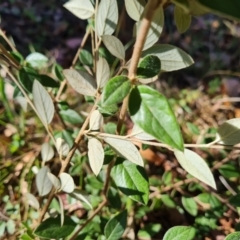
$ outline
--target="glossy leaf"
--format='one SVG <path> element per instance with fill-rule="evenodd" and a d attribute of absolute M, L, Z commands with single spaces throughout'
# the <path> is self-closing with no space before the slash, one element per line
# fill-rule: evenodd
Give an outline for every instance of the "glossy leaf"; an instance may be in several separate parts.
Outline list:
<path fill-rule="evenodd" d="M 122 60 L 126 59 L 125 58 L 125 51 L 124 47 L 122 43 L 119 39 L 114 36 L 108 35 L 103 35 L 102 38 L 102 40 L 104 44 L 111 54 L 116 57 Z"/>
<path fill-rule="evenodd" d="M 79 190 L 75 189 L 74 191 L 70 193 L 70 197 L 71 196 L 76 199 L 80 200 L 82 202 L 86 203 L 91 210 L 93 208 L 89 200 L 89 197 L 86 193 L 86 192 Z"/>
<path fill-rule="evenodd" d="M 136 146 L 131 142 L 126 140 L 113 138 L 109 137 L 105 137 L 104 140 L 107 143 L 121 156 L 125 158 L 133 163 L 138 164 L 136 165 L 144 166 L 144 163 L 140 154 Z"/>
<path fill-rule="evenodd" d="M 234 20 L 240 21 L 240 11 L 239 13 L 240 6 L 240 2 L 237 0 L 233 0 L 229 1 L 227 0 L 220 0 L 222 1 L 214 0 L 209 1 L 207 0 L 198 0 L 202 5 L 210 9 L 211 9 L 212 12 L 218 15 L 227 17 Z"/>
<path fill-rule="evenodd" d="M 174 148 L 181 150 L 183 150 L 183 141 L 179 126 L 177 122 L 176 118 L 167 100 L 164 96 L 155 90 L 149 87 L 145 86 L 139 86 L 131 91 L 129 102 L 129 110 L 131 118 L 136 125 L 137 125 L 147 133 L 154 137 L 158 140 Z"/>
<path fill-rule="evenodd" d="M 138 139 L 150 141 L 151 140 L 155 140 L 155 137 L 151 136 L 151 135 L 144 132 L 141 128 L 136 125 L 134 125 L 132 130 L 131 135 L 133 135 L 134 138 L 138 138 Z"/>
<path fill-rule="evenodd" d="M 97 62 L 97 67 L 96 76 L 98 88 L 103 88 L 106 84 L 110 77 L 110 69 L 108 64 L 105 58 L 99 57 L 98 61 Z"/>
<path fill-rule="evenodd" d="M 188 67 L 194 63 L 193 59 L 186 53 L 182 50 L 174 46 L 166 44 L 157 44 L 143 52 L 143 56 L 150 55 L 154 55 L 158 57 L 160 59 L 161 63 L 161 70 L 169 72 L 169 71 L 173 71 Z"/>
<path fill-rule="evenodd" d="M 216 140 L 219 140 L 218 143 L 228 145 L 234 145 L 240 143 L 240 118 L 234 118 L 225 122 L 218 128 L 217 133 Z"/>
<path fill-rule="evenodd" d="M 33 101 L 40 118 L 45 125 L 50 124 L 53 118 L 54 114 L 54 107 L 53 102 L 49 94 L 41 84 L 36 80 L 35 79 L 33 86 Z"/>
<path fill-rule="evenodd" d="M 104 235 L 105 233 L 106 240 L 119 240 L 124 232 L 127 224 L 127 212 L 125 209 L 124 211 L 116 215 L 108 221 L 104 229 Z"/>
<path fill-rule="evenodd" d="M 240 232 L 235 232 L 230 234 L 223 240 L 239 240 L 240 238 Z"/>
<path fill-rule="evenodd" d="M 177 27 L 179 33 L 183 33 L 187 31 L 191 23 L 191 15 L 187 13 L 180 7 L 176 5 L 174 9 L 174 20 Z"/>
<path fill-rule="evenodd" d="M 28 63 L 34 68 L 40 69 L 47 66 L 48 58 L 44 55 L 40 53 L 36 52 L 32 52 L 34 53 L 30 53 L 26 58 L 26 62 Z"/>
<path fill-rule="evenodd" d="M 125 4 L 126 10 L 128 14 L 133 20 L 138 21 L 139 21 L 142 13 L 143 13 L 144 9 L 144 8 L 146 4 L 144 0 L 125 0 Z"/>
<path fill-rule="evenodd" d="M 93 111 L 90 118 L 89 127 L 91 131 L 98 131 L 101 127 L 103 124 L 103 117 L 101 113 L 100 114 L 99 110 L 94 110 L 96 111 Z"/>
<path fill-rule="evenodd" d="M 54 152 L 53 148 L 50 143 L 46 142 L 42 145 L 41 150 L 41 157 L 44 162 L 51 160 L 54 156 Z"/>
<path fill-rule="evenodd" d="M 161 64 L 159 59 L 157 56 L 149 55 L 145 57 L 144 57 L 142 61 L 138 64 L 137 71 L 137 77 L 139 78 L 148 79 L 146 78 L 151 78 L 159 74 L 161 66 Z"/>
<path fill-rule="evenodd" d="M 117 76 L 109 80 L 105 87 L 104 87 L 102 95 L 101 104 L 103 106 L 108 106 L 115 105 L 122 102 L 123 100 L 127 95 L 130 92 L 131 86 L 130 80 L 125 76 Z"/>
<path fill-rule="evenodd" d="M 79 55 L 80 60 L 84 66 L 85 65 L 92 66 L 93 64 L 93 59 L 92 54 L 88 51 L 84 49 L 83 48 L 80 52 L 80 57 Z"/>
<path fill-rule="evenodd" d="M 115 182 L 115 183 L 121 192 L 135 201 L 145 204 L 147 204 L 149 195 L 149 187 L 148 178 L 144 168 L 134 164 L 128 161 L 124 161 L 124 160 L 119 158 L 116 162 L 111 172 L 111 175 Z"/>
<path fill-rule="evenodd" d="M 83 123 L 83 119 L 76 111 L 71 109 L 66 109 L 68 110 L 63 110 L 59 111 L 59 113 L 64 121 L 68 122 L 74 125 Z"/>
<path fill-rule="evenodd" d="M 40 205 L 38 201 L 34 195 L 30 193 L 27 193 L 24 195 L 28 204 L 37 210 L 39 209 Z"/>
<path fill-rule="evenodd" d="M 79 71 L 72 69 L 66 69 L 62 71 L 64 75 L 70 84 L 73 88 L 75 90 L 79 93 L 85 95 L 90 96 L 94 96 L 96 92 L 97 87 L 94 79 L 93 76 L 86 72 L 78 70 Z"/>
<path fill-rule="evenodd" d="M 59 177 L 61 184 L 61 190 L 67 193 L 71 193 L 73 192 L 75 187 L 73 179 L 69 174 L 62 172 L 64 173 L 60 173 Z"/>
<path fill-rule="evenodd" d="M 104 151 L 102 145 L 102 144 L 98 139 L 94 138 L 90 138 L 88 142 L 88 155 L 90 166 L 92 170 L 95 175 L 98 175 L 103 165 L 104 157 Z"/>
<path fill-rule="evenodd" d="M 198 211 L 198 207 L 197 204 L 193 198 L 187 197 L 182 196 L 181 200 L 182 202 L 182 204 L 184 208 L 190 215 L 195 216 L 196 216 Z"/>
<path fill-rule="evenodd" d="M 36 176 L 36 185 L 40 196 L 44 196 L 48 194 L 51 190 L 52 188 L 52 184 L 50 180 L 47 175 L 50 171 L 48 167 L 47 166 L 43 166 L 38 172 Z"/>
<path fill-rule="evenodd" d="M 61 186 L 60 180 L 54 175 L 52 173 L 48 172 L 47 175 L 53 185 L 56 190 L 59 190 Z"/>
<path fill-rule="evenodd" d="M 163 240 L 193 240 L 195 236 L 196 231 L 195 228 L 191 227 L 183 226 L 177 226 L 169 229 L 166 233 L 163 238 Z"/>
<path fill-rule="evenodd" d="M 75 228 L 76 226 L 76 224 L 70 217 L 66 216 L 65 217 L 64 223 L 61 227 L 61 220 L 59 215 L 57 218 L 49 218 L 40 224 L 35 231 L 34 234 L 38 236 L 39 237 L 46 239 L 58 239 L 65 238 L 71 234 Z"/>
<path fill-rule="evenodd" d="M 99 5 L 98 10 L 96 14 L 96 18 L 95 22 L 96 26 L 96 31 L 98 35 L 98 36 L 107 35 L 111 35 L 115 30 L 118 20 L 118 10 L 117 1 L 115 0 L 102 0 Z"/>
<path fill-rule="evenodd" d="M 56 141 L 56 148 L 60 156 L 66 156 L 68 153 L 70 149 L 69 145 L 67 145 L 69 144 L 65 142 L 64 139 L 60 138 L 57 138 Z"/>
<path fill-rule="evenodd" d="M 76 16 L 81 19 L 87 19 L 91 17 L 94 13 L 94 8 L 90 0 L 71 0 L 67 2 L 63 5 L 63 6 L 72 13 Z"/>
<path fill-rule="evenodd" d="M 216 184 L 212 173 L 210 169 L 204 160 L 196 153 L 188 149 L 185 149 L 184 152 L 178 151 L 180 150 L 174 150 L 174 153 L 178 161 L 183 168 L 190 174 L 208 185 L 216 189 Z"/>
<path fill-rule="evenodd" d="M 146 38 L 144 45 L 143 50 L 145 50 L 149 48 L 155 44 L 158 40 L 161 34 L 164 24 L 164 12 L 161 4 L 159 4 L 159 6 L 156 10 L 152 20 L 151 25 Z M 139 31 L 141 27 L 141 19 L 137 24 L 137 34 L 142 34 Z"/>

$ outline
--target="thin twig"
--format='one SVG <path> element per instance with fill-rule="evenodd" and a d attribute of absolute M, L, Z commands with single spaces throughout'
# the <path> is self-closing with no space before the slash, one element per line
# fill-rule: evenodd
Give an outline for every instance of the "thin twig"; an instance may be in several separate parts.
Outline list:
<path fill-rule="evenodd" d="M 3 33 L 2 29 L 0 29 L 0 34 L 11 48 L 13 51 L 18 52 L 18 50 L 16 48 L 8 38 L 4 32 Z"/>

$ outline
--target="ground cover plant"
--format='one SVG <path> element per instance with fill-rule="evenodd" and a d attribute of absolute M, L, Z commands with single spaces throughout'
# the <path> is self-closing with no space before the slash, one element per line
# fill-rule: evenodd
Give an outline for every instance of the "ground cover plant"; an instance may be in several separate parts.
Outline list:
<path fill-rule="evenodd" d="M 93 1 L 87 0 L 71 0 L 64 4 L 65 9 L 87 22 L 86 32 L 70 67 L 64 69 L 52 59 L 39 52 L 33 52 L 24 57 L 1 29 L 0 33 L 4 41 L 0 46 L 1 72 L 1 100 L 4 107 L 2 123 L 5 135 L 1 135 L 1 143 L 5 150 L 1 154 L 0 172 L 1 186 L 0 236 L 6 239 L 11 237 L 19 239 L 184 239 L 207 239 L 213 231 L 229 240 L 238 238 L 239 177 L 238 158 L 239 149 L 236 145 L 240 142 L 239 133 L 240 120 L 234 111 L 229 111 L 229 116 L 209 120 L 209 114 L 219 109 L 219 101 L 210 109 L 211 101 L 203 97 L 198 90 L 177 90 L 176 96 L 164 87 L 157 88 L 157 83 L 163 74 L 189 67 L 194 64 L 193 58 L 185 51 L 169 43 L 161 44 L 161 35 L 164 25 L 164 13 L 167 8 L 173 6 L 174 10 L 172 17 L 180 34 L 187 31 L 193 17 L 211 12 L 222 15 L 237 22 L 240 18 L 237 8 L 240 3 L 223 1 L 223 6 L 217 2 L 186 0 L 161 1 L 157 0 L 142 1 L 132 0 L 121 1 L 109 0 Z M 124 44 L 117 36 L 124 21 L 124 13 L 134 21 L 133 38 Z M 216 78 L 208 87 L 209 94 L 214 94 L 220 86 Z M 9 101 L 7 94 L 7 85 L 12 87 L 14 101 Z M 197 125 L 198 114 L 201 110 L 205 115 Z M 196 112 L 192 112 L 191 107 L 196 107 Z M 224 196 L 218 194 L 222 189 Z M 203 125 L 208 121 L 207 128 Z"/>

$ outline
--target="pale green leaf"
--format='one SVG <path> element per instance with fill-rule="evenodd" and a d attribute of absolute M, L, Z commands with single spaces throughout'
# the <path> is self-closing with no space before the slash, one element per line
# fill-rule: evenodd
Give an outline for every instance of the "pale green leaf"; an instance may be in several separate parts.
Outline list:
<path fill-rule="evenodd" d="M 136 146 L 131 142 L 126 140 L 113 138 L 109 137 L 105 137 L 104 140 L 107 143 L 121 156 L 125 158 L 133 163 L 138 164 L 136 165 L 144 166 L 144 163 L 142 158 Z"/>
<path fill-rule="evenodd" d="M 149 134 L 144 132 L 139 126 L 135 125 L 134 124 L 131 134 L 134 138 L 138 138 L 138 139 L 150 141 L 151 140 L 155 140 L 155 137 L 154 137 Z"/>
<path fill-rule="evenodd" d="M 9 219 L 6 224 L 6 227 L 7 231 L 10 235 L 14 234 L 15 230 L 16 230 L 16 226 L 14 221 L 11 219 Z"/>
<path fill-rule="evenodd" d="M 48 58 L 44 55 L 40 53 L 36 52 L 32 52 L 34 53 L 30 53 L 26 58 L 26 62 L 27 62 L 34 68 L 40 69 L 47 66 Z"/>
<path fill-rule="evenodd" d="M 63 6 L 72 13 L 76 16 L 81 19 L 87 19 L 91 17 L 94 13 L 94 8 L 90 0 L 71 0 L 67 2 L 63 5 Z"/>
<path fill-rule="evenodd" d="M 48 179 L 48 174 L 50 171 L 50 170 L 47 166 L 43 166 L 38 172 L 36 176 L 36 185 L 40 196 L 44 196 L 48 194 L 51 190 L 52 188 L 52 184 L 49 178 Z"/>
<path fill-rule="evenodd" d="M 108 64 L 105 58 L 99 57 L 99 58 L 97 62 L 97 66 L 96 77 L 98 88 L 103 88 L 106 84 L 110 77 L 110 69 Z"/>
<path fill-rule="evenodd" d="M 50 124 L 53 118 L 54 114 L 54 105 L 52 100 L 49 94 L 41 84 L 36 80 L 34 80 L 33 87 L 33 101 L 37 111 L 44 125 Z"/>
<path fill-rule="evenodd" d="M 61 138 L 57 138 L 56 141 L 56 145 L 55 145 L 58 152 L 60 156 L 67 156 L 68 153 L 70 149 L 69 145 L 65 142 L 65 140 Z"/>
<path fill-rule="evenodd" d="M 40 206 L 38 201 L 34 195 L 30 193 L 27 193 L 23 196 L 26 198 L 26 202 L 31 206 L 37 210 L 38 210 Z"/>
<path fill-rule="evenodd" d="M 69 174 L 62 172 L 64 173 L 60 173 L 59 178 L 61 183 L 61 187 L 60 189 L 65 192 L 67 193 L 71 193 L 73 192 L 75 187 L 73 179 Z"/>
<path fill-rule="evenodd" d="M 52 183 L 55 189 L 58 190 L 60 189 L 61 185 L 60 181 L 56 176 L 49 172 L 47 173 L 48 177 Z"/>
<path fill-rule="evenodd" d="M 144 45 L 143 50 L 149 49 L 152 46 L 157 42 L 161 34 L 164 24 L 164 12 L 161 4 L 160 4 L 153 17 L 150 28 L 147 35 Z M 141 29 L 141 19 L 137 24 L 137 34 L 141 34 L 142 33 L 138 31 Z"/>
<path fill-rule="evenodd" d="M 240 118 L 234 118 L 229 120 L 228 120 L 225 122 L 218 128 L 216 136 L 216 142 L 218 139 L 218 143 L 221 144 L 230 145 L 234 145 L 240 143 Z"/>
<path fill-rule="evenodd" d="M 42 159 L 44 162 L 48 161 L 52 159 L 54 155 L 54 151 L 53 148 L 50 143 L 46 142 L 43 145 L 42 143 L 41 151 L 41 155 Z"/>
<path fill-rule="evenodd" d="M 70 192 L 70 196 L 72 196 L 72 197 L 81 201 L 87 204 L 90 208 L 91 209 L 93 208 L 90 202 L 89 197 L 86 192 L 76 189 L 71 193 Z"/>
<path fill-rule="evenodd" d="M 115 0 L 101 0 L 97 11 L 95 23 L 96 27 L 96 31 L 98 35 L 98 36 L 107 35 L 111 35 L 115 30 L 118 20 L 118 10 L 117 1 Z"/>
<path fill-rule="evenodd" d="M 187 31 L 191 23 L 191 15 L 187 13 L 180 7 L 176 5 L 174 9 L 174 20 L 176 25 L 179 32 L 179 33 L 183 33 Z"/>
<path fill-rule="evenodd" d="M 147 84 L 155 82 L 157 79 L 158 81 L 158 75 L 155 76 L 151 78 L 144 78 L 146 79 L 139 78 L 138 81 L 143 84 Z"/>
<path fill-rule="evenodd" d="M 119 39 L 114 36 L 108 35 L 103 35 L 102 38 L 102 40 L 104 44 L 111 54 L 116 57 L 122 60 L 126 59 L 125 58 L 125 50 L 123 45 Z"/>
<path fill-rule="evenodd" d="M 143 52 L 143 56 L 149 55 L 153 55 L 158 56 L 161 62 L 161 69 L 162 71 L 166 71 L 168 72 L 177 70 L 191 66 L 194 62 L 192 58 L 186 53 L 182 50 L 174 46 L 166 44 L 157 44 L 147 50 Z"/>
<path fill-rule="evenodd" d="M 96 110 L 92 112 L 90 119 L 89 125 L 89 129 L 92 131 L 96 131 L 100 129 L 103 124 L 103 117 L 101 113 L 100 114 L 99 110 Z"/>
<path fill-rule="evenodd" d="M 212 173 L 210 169 L 204 160 L 196 153 L 188 149 L 185 149 L 184 152 L 177 150 L 175 148 L 174 153 L 177 159 L 180 164 L 187 172 L 201 181 L 205 183 L 215 189 L 216 189 L 216 184 Z"/>
<path fill-rule="evenodd" d="M 196 216 L 198 212 L 198 208 L 197 204 L 193 198 L 191 197 L 185 197 L 183 195 L 181 199 L 182 203 L 182 204 L 186 211 L 193 216 Z"/>
<path fill-rule="evenodd" d="M 90 138 L 88 142 L 88 155 L 90 166 L 92 170 L 95 175 L 98 175 L 102 167 L 104 159 L 104 151 L 102 145 L 102 144 L 98 139 L 94 138 Z"/>
<path fill-rule="evenodd" d="M 95 80 L 92 75 L 84 71 L 77 70 L 71 69 L 67 69 L 63 70 L 63 72 L 64 75 L 70 84 L 73 88 L 75 90 L 79 93 L 88 96 L 95 96 L 97 90 L 96 90 L 97 88 Z"/>
<path fill-rule="evenodd" d="M 196 231 L 195 228 L 186 226 L 177 226 L 169 229 L 165 234 L 163 238 L 163 240 L 193 240 L 195 236 Z"/>
<path fill-rule="evenodd" d="M 128 14 L 133 20 L 138 21 L 139 21 L 142 13 L 143 13 L 145 5 L 146 5 L 145 0 L 125 0 L 125 4 L 126 10 Z"/>
<path fill-rule="evenodd" d="M 17 96 L 15 99 L 20 105 L 24 112 L 27 112 L 28 110 L 28 103 L 25 97 L 21 96 Z"/>

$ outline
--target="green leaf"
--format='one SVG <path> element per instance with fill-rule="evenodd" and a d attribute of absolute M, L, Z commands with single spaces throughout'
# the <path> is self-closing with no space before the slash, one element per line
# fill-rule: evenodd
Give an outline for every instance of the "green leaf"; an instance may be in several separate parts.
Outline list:
<path fill-rule="evenodd" d="M 44 55 L 40 53 L 36 52 L 34 52 L 30 54 L 26 57 L 26 62 L 30 64 L 33 68 L 40 69 L 47 66 L 48 58 Z"/>
<path fill-rule="evenodd" d="M 184 197 L 184 195 L 181 199 L 182 203 L 183 206 L 188 213 L 193 216 L 196 216 L 198 211 L 198 207 L 194 199 L 189 197 Z"/>
<path fill-rule="evenodd" d="M 50 239 L 52 238 L 57 239 L 64 238 L 68 236 L 72 233 L 76 226 L 76 224 L 70 217 L 66 216 L 65 217 L 64 223 L 61 227 L 61 223 L 60 216 L 56 217 L 58 218 L 49 218 L 40 224 L 37 228 L 34 233 L 38 236 L 43 238 Z"/>
<path fill-rule="evenodd" d="M 109 80 L 105 86 L 103 90 L 101 104 L 103 106 L 108 106 L 115 105 L 122 102 L 123 100 L 127 95 L 130 92 L 131 86 L 130 80 L 125 76 L 118 76 Z"/>
<path fill-rule="evenodd" d="M 189 12 L 189 1 L 187 0 L 172 0 L 170 1 L 177 5 L 178 6 L 185 10 L 185 12 Z"/>
<path fill-rule="evenodd" d="M 240 238 L 240 232 L 235 232 L 230 234 L 223 240 L 239 240 Z"/>
<path fill-rule="evenodd" d="M 181 226 L 177 226 L 169 229 L 164 236 L 163 240 L 193 240 L 195 236 L 195 232 L 196 232 L 195 228 L 191 227 Z"/>
<path fill-rule="evenodd" d="M 225 122 L 218 128 L 216 138 L 216 142 L 218 139 L 218 143 L 221 144 L 230 145 L 234 145 L 240 143 L 240 118 L 234 118 Z"/>
<path fill-rule="evenodd" d="M 55 75 L 59 81 L 63 81 L 64 79 L 64 77 L 62 73 L 63 68 L 58 64 L 55 64 L 54 69 L 54 73 Z"/>
<path fill-rule="evenodd" d="M 169 208 L 175 208 L 176 206 L 175 202 L 173 200 L 170 196 L 166 194 L 162 194 L 161 197 L 161 199 L 164 204 L 165 205 Z"/>
<path fill-rule="evenodd" d="M 217 208 L 223 205 L 221 203 L 213 194 L 209 193 L 202 193 L 197 196 L 197 197 L 199 200 L 200 201 L 207 204 L 210 204 L 211 208 Z"/>
<path fill-rule="evenodd" d="M 147 224 L 144 228 L 139 230 L 137 235 L 138 237 L 138 238 L 146 240 L 151 239 L 161 230 L 161 224 Z"/>
<path fill-rule="evenodd" d="M 240 177 L 240 173 L 238 167 L 228 164 L 226 164 L 222 165 L 219 169 L 219 172 L 226 178 L 230 179 L 231 178 L 236 178 Z"/>
<path fill-rule="evenodd" d="M 194 63 L 193 59 L 186 53 L 182 50 L 174 46 L 166 44 L 157 44 L 143 52 L 142 56 L 150 55 L 154 55 L 158 57 L 160 59 L 161 63 L 161 70 L 169 72 L 169 71 L 173 71 L 188 67 Z"/>
<path fill-rule="evenodd" d="M 232 1 L 224 0 L 220 0 L 222 1 L 216 0 L 210 0 L 212 1 L 206 0 L 198 0 L 201 4 L 208 8 L 212 10 L 212 12 L 218 15 L 227 17 L 231 19 L 239 21 L 240 19 L 240 10 L 239 12 L 240 6 L 240 1 L 238 0 L 230 0 Z"/>
<path fill-rule="evenodd" d="M 103 88 L 106 84 L 110 77 L 110 69 L 106 59 L 101 57 L 100 56 L 97 62 L 97 68 L 96 77 L 98 88 Z"/>
<path fill-rule="evenodd" d="M 94 13 L 94 8 L 90 0 L 71 0 L 67 2 L 63 5 L 63 6 L 73 14 L 79 18 L 82 19 L 87 19 L 91 17 Z"/>
<path fill-rule="evenodd" d="M 6 229 L 9 235 L 10 233 L 10 235 L 14 234 L 14 233 L 16 229 L 16 227 L 15 222 L 11 219 L 9 219 L 6 224 Z"/>
<path fill-rule="evenodd" d="M 188 149 L 185 149 L 184 152 L 178 151 L 180 150 L 174 150 L 174 153 L 178 161 L 183 168 L 190 174 L 203 182 L 216 189 L 216 184 L 212 173 L 206 162 L 196 153 Z"/>
<path fill-rule="evenodd" d="M 115 182 L 115 183 L 121 192 L 135 201 L 145 204 L 147 204 L 149 195 L 149 187 L 148 178 L 144 168 L 132 163 L 129 161 L 125 161 L 122 159 L 118 158 L 111 172 L 111 175 Z"/>
<path fill-rule="evenodd" d="M 114 32 L 117 25 L 118 19 L 118 10 L 117 1 L 115 0 L 101 0 L 96 15 L 95 26 L 96 24 L 96 31 L 98 35 L 99 36 L 106 35 L 110 35 Z"/>
<path fill-rule="evenodd" d="M 50 170 L 47 166 L 43 166 L 38 172 L 36 176 L 36 183 L 37 189 L 39 193 L 40 196 L 44 196 L 48 194 L 51 190 L 52 188 L 52 184 L 47 174 L 51 171 Z"/>
<path fill-rule="evenodd" d="M 176 118 L 167 100 L 164 96 L 155 90 L 149 87 L 145 86 L 139 86 L 131 91 L 129 102 L 129 109 L 131 118 L 136 125 L 137 125 L 147 133 L 153 136 L 158 140 L 174 148 L 176 148 L 182 151 L 184 149 L 183 145 L 183 141 L 179 126 L 177 122 Z"/>
<path fill-rule="evenodd" d="M 92 54 L 88 51 L 84 49 L 83 48 L 80 52 L 80 57 L 79 55 L 80 60 L 84 66 L 85 65 L 92 66 L 93 64 L 93 59 Z"/>
<path fill-rule="evenodd" d="M 89 200 L 89 197 L 86 192 L 85 192 L 81 190 L 75 189 L 71 194 L 70 192 L 70 196 L 83 202 L 91 209 L 93 208 Z"/>
<path fill-rule="evenodd" d="M 114 208 L 119 209 L 120 209 L 122 205 L 121 198 L 118 192 L 115 188 L 111 187 L 108 190 L 107 196 L 109 204 Z"/>
<path fill-rule="evenodd" d="M 161 63 L 158 57 L 151 55 L 147 55 L 149 56 L 144 57 L 142 61 L 138 64 L 137 71 L 137 77 L 140 78 L 146 79 L 147 78 L 151 78 L 159 74 L 161 67 Z"/>
<path fill-rule="evenodd" d="M 116 215 L 108 221 L 105 227 L 104 232 L 105 236 L 107 240 L 119 240 L 124 232 L 124 231 L 126 227 L 127 221 L 127 212 L 125 209 L 124 211 Z"/>
<path fill-rule="evenodd" d="M 191 15 L 187 13 L 180 7 L 176 5 L 174 9 L 174 20 L 176 25 L 179 32 L 179 33 L 183 33 L 187 31 L 191 23 Z"/>
<path fill-rule="evenodd" d="M 83 118 L 75 111 L 71 109 L 66 109 L 68 110 L 63 110 L 59 111 L 59 113 L 64 121 L 68 122 L 75 125 L 75 124 L 79 124 L 83 123 Z"/>
<path fill-rule="evenodd" d="M 144 8 L 146 4 L 144 0 L 125 0 L 125 4 L 126 10 L 128 14 L 133 20 L 138 21 L 140 20 L 140 17 L 144 10 Z"/>
<path fill-rule="evenodd" d="M 240 194 L 237 194 L 237 195 L 230 197 L 229 202 L 229 203 L 235 207 L 240 207 Z"/>

